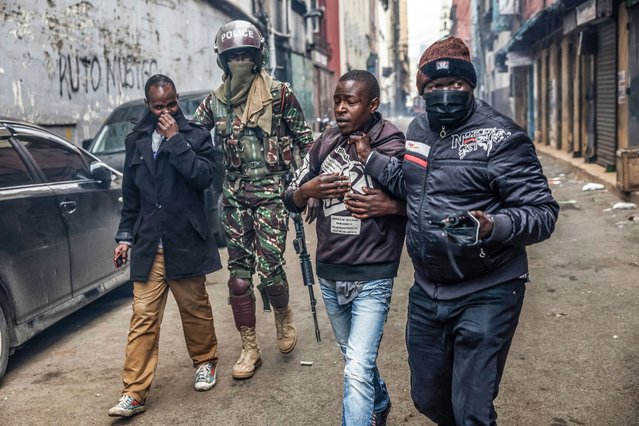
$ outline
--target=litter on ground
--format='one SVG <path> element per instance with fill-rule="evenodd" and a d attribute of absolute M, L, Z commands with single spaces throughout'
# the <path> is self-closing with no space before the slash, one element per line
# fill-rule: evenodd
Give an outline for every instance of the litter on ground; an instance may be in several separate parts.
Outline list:
<path fill-rule="evenodd" d="M 605 188 L 603 184 L 597 183 L 587 183 L 587 184 L 583 186 L 582 191 L 589 191 L 598 190 L 602 190 Z"/>

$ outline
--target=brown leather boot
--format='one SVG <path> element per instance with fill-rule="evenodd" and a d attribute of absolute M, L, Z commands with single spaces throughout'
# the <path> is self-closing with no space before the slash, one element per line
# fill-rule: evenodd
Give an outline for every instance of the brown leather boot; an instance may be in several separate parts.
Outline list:
<path fill-rule="evenodd" d="M 281 353 L 285 354 L 291 352 L 295 347 L 297 339 L 297 332 L 292 323 L 293 318 L 290 306 L 285 307 L 287 308 L 273 308 L 277 333 L 278 347 Z"/>
<path fill-rule="evenodd" d="M 232 369 L 232 376 L 236 379 L 247 379 L 253 376 L 256 370 L 262 363 L 260 350 L 256 340 L 255 328 L 243 326 L 239 328 L 242 340 L 242 351 L 240 357 Z"/>

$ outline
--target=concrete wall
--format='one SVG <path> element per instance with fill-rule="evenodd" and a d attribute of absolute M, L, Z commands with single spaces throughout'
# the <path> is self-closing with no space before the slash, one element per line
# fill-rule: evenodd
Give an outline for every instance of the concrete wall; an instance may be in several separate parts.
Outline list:
<path fill-rule="evenodd" d="M 452 5 L 455 9 L 455 17 L 456 21 L 454 25 L 454 31 L 450 34 L 462 39 L 469 48 L 472 53 L 473 47 L 471 34 L 472 26 L 471 17 L 472 13 L 471 8 L 471 0 L 453 0 Z"/>
<path fill-rule="evenodd" d="M 336 78 L 339 78 L 343 72 L 341 68 L 341 51 L 340 36 L 342 29 L 342 25 L 340 21 L 340 16 L 339 12 L 340 8 L 339 4 L 339 0 L 326 0 L 325 5 L 326 7 L 325 16 L 327 36 L 327 41 L 331 49 L 331 53 L 328 64 L 328 68 L 333 72 Z"/>
<path fill-rule="evenodd" d="M 179 91 L 210 89 L 219 83 L 222 74 L 216 63 L 213 47 L 213 37 L 221 25 L 232 19 L 202 0 L 148 0 L 144 2 L 127 2 L 120 0 L 104 0 L 99 2 L 58 0 L 54 2 L 8 0 L 0 9 L 0 38 L 2 42 L 0 48 L 0 115 L 23 119 L 45 125 L 76 143 L 83 139 L 92 137 L 100 123 L 114 107 L 127 100 L 143 97 L 143 87 L 147 78 L 156 73 L 164 73 L 173 78 Z M 250 1 L 235 1 L 236 6 L 245 7 Z"/>
<path fill-rule="evenodd" d="M 368 0 L 352 0 L 339 2 L 340 28 L 340 70 L 342 74 L 351 69 L 366 69 L 366 62 L 370 53 L 370 47 L 368 39 L 370 18 L 370 5 Z"/>
<path fill-rule="evenodd" d="M 375 33 L 376 49 L 379 56 L 379 72 L 378 79 L 380 86 L 380 109 L 383 114 L 388 115 L 393 110 L 395 89 L 394 82 L 395 84 L 394 74 L 391 74 L 386 77 L 382 76 L 385 68 L 394 68 L 392 61 L 393 56 L 391 50 L 393 47 L 391 42 L 392 38 L 391 19 L 391 9 L 384 10 L 383 4 L 376 0 L 376 14 L 375 12 L 376 26 Z"/>
<path fill-rule="evenodd" d="M 308 124 L 311 126 L 316 116 L 313 100 L 314 79 L 315 75 L 312 61 L 298 54 L 291 52 L 291 78 L 290 83 L 301 106 Z"/>

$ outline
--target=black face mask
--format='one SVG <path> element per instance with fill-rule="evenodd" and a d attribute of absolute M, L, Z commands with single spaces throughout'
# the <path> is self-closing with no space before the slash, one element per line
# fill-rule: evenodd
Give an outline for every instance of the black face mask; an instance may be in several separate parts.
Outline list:
<path fill-rule="evenodd" d="M 440 131 L 444 128 L 449 129 L 453 128 L 466 118 L 472 106 L 474 97 L 470 92 L 458 90 L 437 90 L 423 94 L 426 105 L 426 110 L 430 125 L 433 130 Z"/>

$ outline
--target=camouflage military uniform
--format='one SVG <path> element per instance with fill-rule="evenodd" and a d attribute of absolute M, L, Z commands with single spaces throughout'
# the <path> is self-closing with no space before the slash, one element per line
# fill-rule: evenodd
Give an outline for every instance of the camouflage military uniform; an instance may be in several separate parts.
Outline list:
<path fill-rule="evenodd" d="M 263 290 L 273 284 L 282 284 L 286 288 L 285 305 L 288 304 L 288 285 L 283 267 L 284 263 L 283 255 L 288 227 L 288 214 L 281 200 L 281 194 L 285 188 L 285 181 L 294 163 L 294 146 L 298 147 L 301 157 L 305 156 L 313 142 L 312 133 L 305 120 L 298 101 L 288 84 L 274 80 L 271 87 L 273 115 L 272 134 L 264 135 L 260 128 L 242 128 L 236 114 L 232 115 L 233 124 L 231 129 L 227 129 L 229 117 L 226 107 L 212 93 L 205 99 L 195 113 L 194 120 L 210 129 L 215 127 L 216 143 L 222 144 L 225 153 L 226 175 L 223 192 L 223 223 L 228 242 L 229 263 L 228 268 L 233 276 L 249 280 L 257 270 L 260 281 L 259 289 Z M 276 309 L 283 301 L 278 302 L 268 295 Z"/>

